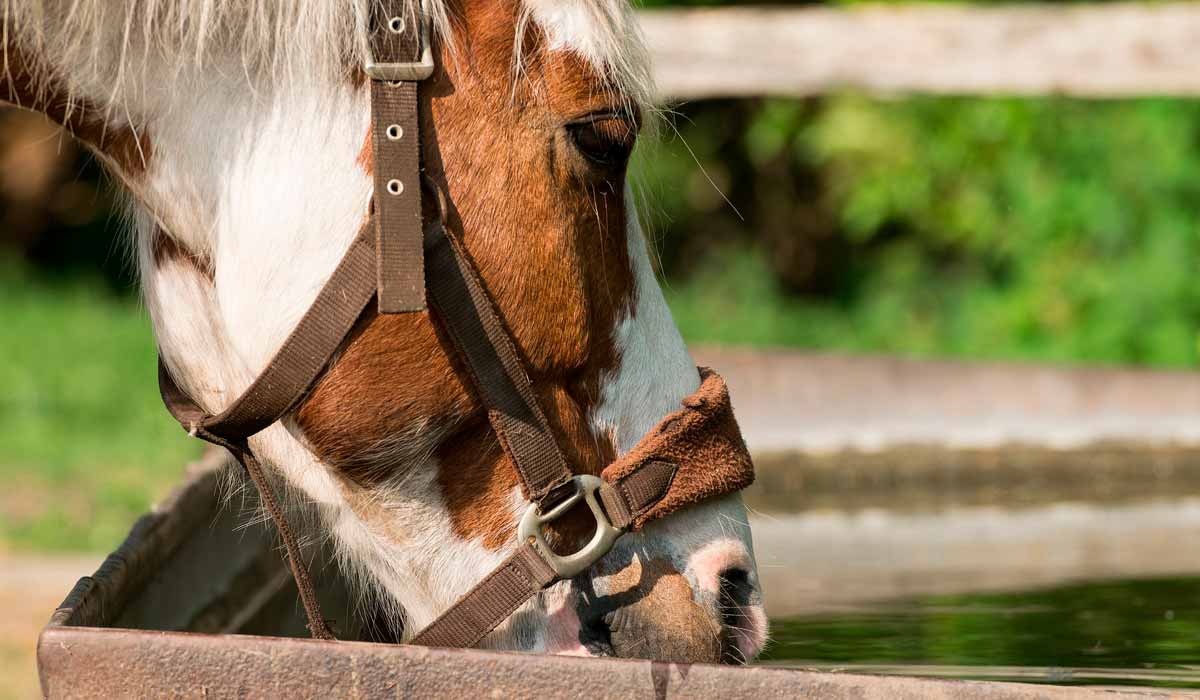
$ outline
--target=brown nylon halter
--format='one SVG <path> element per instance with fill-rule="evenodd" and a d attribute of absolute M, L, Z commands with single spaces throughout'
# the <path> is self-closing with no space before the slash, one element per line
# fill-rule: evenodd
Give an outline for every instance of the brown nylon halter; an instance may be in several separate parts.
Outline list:
<path fill-rule="evenodd" d="M 416 2 L 408 13 L 405 0 L 373 2 L 370 63 L 372 126 L 375 166 L 373 206 L 367 221 L 315 301 L 256 380 L 223 412 L 211 416 L 181 391 L 160 359 L 160 387 L 165 406 L 190 434 L 228 449 L 245 468 L 278 530 L 314 637 L 332 640 L 295 537 L 247 440 L 297 408 L 373 298 L 381 313 L 423 312 L 427 299 L 461 359 L 501 445 L 517 470 L 524 496 L 533 504 L 521 523 L 521 544 L 503 563 L 412 641 L 426 646 L 473 646 L 529 599 L 551 583 L 578 574 L 605 553 L 619 534 L 688 505 L 745 488 L 753 479 L 752 466 L 719 375 L 701 369 L 701 388 L 602 474 L 603 478 L 573 476 L 550 430 L 516 348 L 461 243 L 445 229 L 443 192 L 421 175 L 418 109 L 421 82 L 432 72 L 431 46 Z M 540 528 L 579 502 L 587 502 L 596 520 L 596 533 L 581 556 L 559 556 L 547 546 Z M 423 220 L 422 193 L 428 187 L 437 216 L 426 226 Z"/>

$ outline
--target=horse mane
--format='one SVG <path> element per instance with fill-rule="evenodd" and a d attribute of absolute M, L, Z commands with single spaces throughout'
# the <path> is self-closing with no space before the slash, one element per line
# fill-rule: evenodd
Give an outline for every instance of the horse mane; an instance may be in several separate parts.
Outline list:
<path fill-rule="evenodd" d="M 372 0 L 0 0 L 0 47 L 4 48 L 2 68 L 9 77 L 9 48 L 12 43 L 44 56 L 53 56 L 55 64 L 70 68 L 57 78 L 76 84 L 105 85 L 113 103 L 150 69 L 159 78 L 164 67 L 175 75 L 233 57 L 252 86 L 270 80 L 328 78 L 338 80 L 359 69 L 368 54 L 367 19 Z M 533 20 L 548 18 L 553 27 L 544 27 L 550 48 L 569 48 L 579 53 L 635 102 L 647 103 L 652 92 L 646 54 L 637 21 L 627 0 L 522 0 L 516 28 L 514 76 L 520 76 L 523 40 Z M 410 14 L 420 1 L 434 34 L 453 49 L 454 32 L 447 0 L 406 0 Z"/>
<path fill-rule="evenodd" d="M 539 20 L 547 37 L 549 50 L 564 49 L 575 51 L 602 73 L 605 80 L 622 92 L 632 104 L 648 109 L 652 106 L 655 90 L 650 70 L 650 61 L 640 24 L 628 0 L 522 0 L 520 13 L 516 27 L 516 41 L 514 51 L 514 74 L 518 79 L 522 71 L 523 41 L 533 20 Z"/>

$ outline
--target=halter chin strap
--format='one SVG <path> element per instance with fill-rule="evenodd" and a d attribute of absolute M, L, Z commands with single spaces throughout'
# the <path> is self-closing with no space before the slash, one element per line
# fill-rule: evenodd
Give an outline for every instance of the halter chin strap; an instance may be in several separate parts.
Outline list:
<path fill-rule="evenodd" d="M 700 368 L 701 387 L 652 430 L 630 452 L 604 470 L 601 477 L 572 474 L 542 412 L 517 349 L 462 244 L 445 230 L 445 206 L 439 190 L 431 186 L 438 215 L 431 225 L 422 226 L 422 179 L 419 173 L 418 83 L 432 72 L 428 35 L 421 20 L 404 11 L 405 1 L 373 2 L 372 60 L 366 68 L 371 79 L 376 191 L 371 215 L 315 301 L 256 380 L 224 412 L 209 415 L 179 388 L 160 359 L 160 388 L 165 406 L 191 435 L 229 449 L 251 478 L 280 534 L 314 638 L 332 639 L 292 530 L 247 441 L 297 408 L 374 298 L 381 313 L 425 310 L 426 292 L 435 318 L 446 330 L 501 445 L 518 472 L 523 493 L 531 503 L 518 529 L 520 546 L 503 563 L 412 641 L 429 646 L 473 646 L 529 599 L 550 584 L 580 574 L 606 554 L 622 534 L 683 507 L 746 488 L 754 478 L 752 464 L 734 418 L 725 384 L 714 371 Z M 571 554 L 556 553 L 549 543 L 544 528 L 582 503 L 591 511 L 596 527 L 586 545 Z"/>

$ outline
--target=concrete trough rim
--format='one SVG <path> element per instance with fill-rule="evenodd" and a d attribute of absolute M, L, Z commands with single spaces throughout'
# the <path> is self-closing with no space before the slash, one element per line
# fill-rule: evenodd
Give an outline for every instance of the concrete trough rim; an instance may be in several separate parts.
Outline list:
<path fill-rule="evenodd" d="M 934 445 L 957 449 L 990 449 L 1019 444 L 1069 450 L 1105 442 L 1135 445 L 1200 446 L 1200 373 L 1182 370 L 916 358 L 892 356 L 699 346 L 692 349 L 698 363 L 718 368 L 726 380 L 749 447 L 755 455 L 792 452 L 835 453 L 844 450 L 877 451 L 905 445 Z"/>
<path fill-rule="evenodd" d="M 725 697 L 785 698 L 802 697 L 855 700 L 923 698 L 1048 699 L 1087 697 L 1116 698 L 1171 697 L 1179 693 L 1155 689 L 1102 689 L 816 672 L 760 666 L 737 667 L 702 664 L 677 664 L 630 659 L 600 659 L 354 642 L 63 626 L 51 623 L 39 638 L 38 659 L 43 692 L 48 697 L 188 696 L 262 698 L 293 697 L 436 697 L 473 693 L 484 697 L 601 698 L 653 697 L 658 698 Z"/>

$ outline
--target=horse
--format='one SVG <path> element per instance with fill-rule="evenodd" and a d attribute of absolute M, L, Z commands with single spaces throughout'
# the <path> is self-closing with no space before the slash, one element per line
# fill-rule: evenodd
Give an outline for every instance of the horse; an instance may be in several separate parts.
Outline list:
<path fill-rule="evenodd" d="M 139 276 L 162 361 L 180 388 L 210 412 L 219 411 L 248 387 L 308 308 L 363 224 L 372 191 L 366 25 L 373 0 L 4 0 L 2 100 L 47 115 L 89 148 L 125 193 Z M 576 474 L 597 474 L 697 389 L 701 380 L 660 291 L 626 168 L 640 133 L 654 118 L 648 59 L 632 8 L 623 0 L 419 0 L 437 61 L 420 100 L 422 170 L 446 194 L 447 222 L 476 266 L 515 344 L 556 441 Z M 373 598 L 399 641 L 413 639 L 512 550 L 523 505 L 516 474 L 437 322 L 426 313 L 388 315 L 366 310 L 320 380 L 288 416 L 249 441 L 311 540 L 328 535 L 341 567 Z M 552 654 L 744 663 L 763 650 L 767 629 L 746 509 L 736 494 L 690 507 L 623 538 L 587 572 L 545 589 L 481 641 L 484 648 Z"/>

